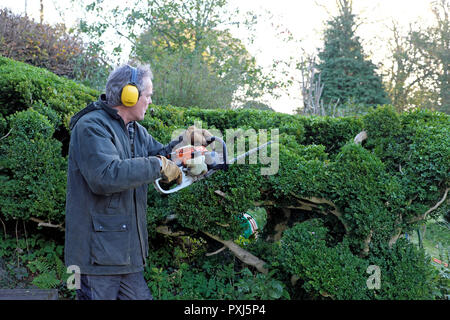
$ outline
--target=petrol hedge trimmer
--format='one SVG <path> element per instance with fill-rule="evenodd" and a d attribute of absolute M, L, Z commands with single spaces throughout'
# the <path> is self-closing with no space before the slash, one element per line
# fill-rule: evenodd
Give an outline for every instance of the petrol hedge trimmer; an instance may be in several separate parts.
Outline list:
<path fill-rule="evenodd" d="M 208 146 L 212 142 L 216 141 L 222 144 L 222 155 L 214 150 L 210 151 L 204 146 L 194 146 L 190 145 L 179 148 L 172 152 L 167 158 L 173 161 L 181 168 L 183 177 L 182 179 L 182 183 L 172 188 L 167 189 L 163 189 L 160 183 L 161 179 L 160 177 L 153 183 L 157 191 L 163 194 L 171 194 L 189 186 L 194 183 L 210 176 L 218 170 L 228 170 L 228 166 L 272 143 L 272 140 L 256 148 L 250 150 L 228 161 L 227 160 L 227 147 L 224 141 L 218 137 L 213 136 L 207 139 Z"/>

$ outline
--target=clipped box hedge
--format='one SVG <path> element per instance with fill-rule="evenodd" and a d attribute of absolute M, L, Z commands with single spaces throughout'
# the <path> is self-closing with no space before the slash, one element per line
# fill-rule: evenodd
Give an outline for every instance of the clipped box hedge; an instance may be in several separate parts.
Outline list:
<path fill-rule="evenodd" d="M 149 187 L 148 202 L 149 235 L 158 237 L 156 230 L 170 216 L 176 216 L 176 224 L 170 228 L 195 231 L 192 238 L 203 232 L 227 240 L 237 239 L 243 232 L 239 215 L 255 207 L 264 207 L 268 214 L 266 228 L 260 232 L 258 244 L 247 248 L 271 267 L 302 280 L 295 283 L 281 276 L 290 293 L 302 290 L 312 298 L 351 299 L 403 299 L 432 297 L 432 275 L 423 252 L 398 237 L 404 232 L 412 230 L 425 218 L 439 216 L 449 210 L 448 201 L 442 201 L 448 192 L 450 161 L 450 124 L 448 115 L 427 110 L 415 110 L 399 114 L 390 106 L 379 106 L 361 117 L 337 118 L 280 114 L 275 112 L 255 110 L 205 110 L 197 108 L 179 108 L 172 106 L 152 106 L 153 114 L 148 113 L 142 123 L 154 137 L 164 143 L 169 142 L 174 130 L 200 123 L 203 128 L 220 130 L 223 134 L 229 129 L 279 130 L 279 169 L 274 175 L 260 175 L 265 163 L 232 165 L 227 172 L 220 172 L 170 196 L 162 196 Z M 0 197 L 1 219 L 37 219 L 63 226 L 64 218 L 67 149 L 70 133 L 67 126 L 71 116 L 97 97 L 100 93 L 41 69 L 0 57 L 0 152 Z M 365 285 L 367 265 L 379 264 L 383 279 L 380 290 L 369 290 Z M 360 144 L 355 144 L 353 138 L 364 129 L 369 137 Z M 260 242 L 266 243 L 270 250 L 259 250 Z"/>

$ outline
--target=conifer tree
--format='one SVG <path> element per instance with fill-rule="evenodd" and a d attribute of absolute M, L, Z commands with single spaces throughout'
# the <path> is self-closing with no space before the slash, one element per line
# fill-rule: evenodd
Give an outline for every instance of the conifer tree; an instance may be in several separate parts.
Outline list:
<path fill-rule="evenodd" d="M 330 19 L 327 23 L 327 28 L 324 34 L 324 47 L 318 54 L 320 61 L 318 67 L 321 72 L 321 80 L 324 85 L 324 89 L 322 94 L 322 98 L 325 105 L 333 105 L 337 103 L 341 106 L 346 103 L 351 103 L 369 106 L 388 103 L 387 95 L 382 85 L 381 77 L 375 73 L 376 66 L 366 57 L 359 37 L 355 35 L 356 27 L 356 17 L 352 12 L 352 0 L 338 0 L 339 15 Z"/>

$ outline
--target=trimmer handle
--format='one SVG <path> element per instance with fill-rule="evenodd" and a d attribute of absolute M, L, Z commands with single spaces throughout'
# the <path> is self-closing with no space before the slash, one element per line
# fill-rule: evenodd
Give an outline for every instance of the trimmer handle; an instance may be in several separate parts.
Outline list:
<path fill-rule="evenodd" d="M 165 190 L 161 187 L 160 182 L 163 179 L 161 178 L 156 179 L 153 183 L 157 191 L 163 194 L 169 194 L 174 193 L 190 185 L 194 182 L 194 178 L 188 175 L 187 176 L 183 170 L 182 172 L 182 183 L 168 190 Z"/>

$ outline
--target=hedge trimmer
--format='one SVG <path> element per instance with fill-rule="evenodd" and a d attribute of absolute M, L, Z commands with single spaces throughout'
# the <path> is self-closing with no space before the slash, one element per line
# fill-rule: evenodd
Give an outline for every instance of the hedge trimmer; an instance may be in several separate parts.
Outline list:
<path fill-rule="evenodd" d="M 216 141 L 222 144 L 222 156 L 214 150 L 209 152 L 205 146 L 194 146 L 190 145 L 179 148 L 166 157 L 174 162 L 182 169 L 182 183 L 170 189 L 163 189 L 160 184 L 161 178 L 159 178 L 153 183 L 157 191 L 163 194 L 169 194 L 174 193 L 198 181 L 208 177 L 219 170 L 227 170 L 228 166 L 243 158 L 272 143 L 272 140 L 256 148 L 250 150 L 228 161 L 227 160 L 227 147 L 225 143 L 222 139 L 213 136 L 207 139 L 207 144 Z"/>

